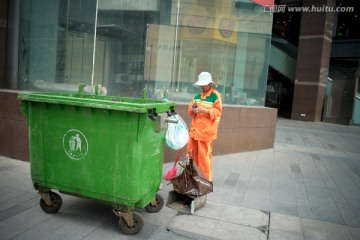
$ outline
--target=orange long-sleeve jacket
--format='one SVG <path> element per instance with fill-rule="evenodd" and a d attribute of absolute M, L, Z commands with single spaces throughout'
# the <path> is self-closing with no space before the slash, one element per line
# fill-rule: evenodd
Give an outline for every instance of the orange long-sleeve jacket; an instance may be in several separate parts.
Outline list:
<path fill-rule="evenodd" d="M 219 92 L 212 88 L 211 88 L 209 92 L 204 96 L 202 92 L 194 96 L 190 103 L 188 107 L 188 113 L 192 120 L 191 124 L 189 128 L 189 135 L 193 138 L 198 141 L 211 141 L 217 139 L 217 133 L 221 115 L 222 113 L 222 101 L 221 96 Z M 209 109 L 211 111 L 208 113 L 203 113 L 193 114 L 192 108 L 194 104 L 201 107 Z"/>

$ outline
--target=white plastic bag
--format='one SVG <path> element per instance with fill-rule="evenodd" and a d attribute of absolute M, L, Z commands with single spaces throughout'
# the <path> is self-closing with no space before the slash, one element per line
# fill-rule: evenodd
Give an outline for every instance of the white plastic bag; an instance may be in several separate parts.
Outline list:
<path fill-rule="evenodd" d="M 178 119 L 178 123 L 168 123 L 168 128 L 167 130 L 165 139 L 166 139 L 167 146 L 171 148 L 171 149 L 178 150 L 182 148 L 188 143 L 189 139 L 189 135 L 188 128 L 185 122 L 181 117 L 179 114 L 178 114 L 171 116 L 173 117 L 171 118 Z"/>

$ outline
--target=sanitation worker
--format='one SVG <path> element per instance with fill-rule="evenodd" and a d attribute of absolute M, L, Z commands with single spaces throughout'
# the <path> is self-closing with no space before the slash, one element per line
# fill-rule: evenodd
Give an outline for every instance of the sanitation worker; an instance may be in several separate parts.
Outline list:
<path fill-rule="evenodd" d="M 220 93 L 212 87 L 217 85 L 212 80 L 212 75 L 208 72 L 201 72 L 198 77 L 198 81 L 192 85 L 201 88 L 201 92 L 195 95 L 188 107 L 188 111 L 189 115 L 192 119 L 189 129 L 189 136 L 190 136 L 187 148 L 187 153 L 192 149 L 194 161 L 209 181 L 212 181 L 212 158 L 213 140 L 215 140 L 217 136 L 217 132 L 222 112 L 222 101 Z"/>

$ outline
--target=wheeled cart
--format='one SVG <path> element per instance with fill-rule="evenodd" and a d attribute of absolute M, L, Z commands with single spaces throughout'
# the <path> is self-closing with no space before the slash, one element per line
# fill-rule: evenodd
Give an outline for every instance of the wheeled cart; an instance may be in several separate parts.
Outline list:
<path fill-rule="evenodd" d="M 18 97 L 21 101 L 22 112 L 27 118 L 29 129 L 30 163 L 33 186 L 41 194 L 40 205 L 46 213 L 55 213 L 61 208 L 62 202 L 61 196 L 51 190 L 57 190 L 62 193 L 106 202 L 112 205 L 114 213 L 119 217 L 119 224 L 121 231 L 125 234 L 136 234 L 142 229 L 143 223 L 141 215 L 132 211 L 136 208 L 145 208 L 150 212 L 158 212 L 164 206 L 164 200 L 157 192 L 161 183 L 164 149 L 164 145 L 168 116 L 175 114 L 175 104 L 171 102 L 132 98 L 125 98 L 74 93 L 20 93 Z"/>

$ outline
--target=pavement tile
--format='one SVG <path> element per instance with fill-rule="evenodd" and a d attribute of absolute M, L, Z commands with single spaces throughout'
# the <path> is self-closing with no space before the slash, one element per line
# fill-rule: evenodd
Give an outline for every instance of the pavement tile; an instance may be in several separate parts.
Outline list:
<path fill-rule="evenodd" d="M 20 234 L 24 231 L 23 228 L 20 227 L 13 224 L 9 223 L 5 221 L 0 221 L 0 240 L 6 240 L 11 239 L 16 236 Z"/>
<path fill-rule="evenodd" d="M 260 198 L 255 198 L 257 199 L 250 199 L 247 201 L 240 202 L 236 204 L 236 206 L 243 207 L 260 210 L 269 211 L 270 211 L 270 202 L 268 201 L 264 201 L 264 200 Z"/>
<path fill-rule="evenodd" d="M 345 227 L 345 229 L 346 233 L 349 238 L 349 240 L 356 240 L 360 239 L 360 228 L 358 227 L 359 228 L 349 227 Z"/>
<path fill-rule="evenodd" d="M 23 229 L 23 231 L 30 229 L 37 226 L 43 222 L 47 220 L 52 216 L 48 214 L 45 214 L 41 209 L 40 211 L 39 207 L 35 207 L 30 209 L 26 211 L 24 211 L 19 214 L 15 215 L 10 218 L 6 219 L 5 223 L 6 222 L 15 226 L 19 228 Z"/>
<path fill-rule="evenodd" d="M 7 186 L 9 187 L 4 188 L 1 190 L 0 199 L 0 203 L 3 204 L 3 203 L 11 201 L 18 198 L 23 195 L 28 193 L 28 191 L 24 190 L 22 190 L 15 188 L 11 186 Z"/>
<path fill-rule="evenodd" d="M 39 201 L 39 195 L 34 191 L 30 192 L 26 192 L 22 195 L 20 195 L 14 198 L 8 200 L 1 203 L 0 208 L 0 213 L 1 215 L 1 211 L 5 210 L 11 207 L 13 207 L 19 205 L 26 208 L 34 205 L 34 200 L 38 205 Z"/>
<path fill-rule="evenodd" d="M 220 203 L 228 203 L 229 200 L 232 192 L 233 192 L 233 188 L 227 186 L 219 187 L 215 185 L 214 186 L 214 190 L 208 197 L 207 195 L 207 200 L 214 201 Z"/>
<path fill-rule="evenodd" d="M 341 215 L 344 220 L 345 224 L 348 226 L 360 227 L 360 222 L 357 218 L 357 216 L 356 216 L 348 205 L 344 203 L 336 203 L 338 208 Z"/>
<path fill-rule="evenodd" d="M 119 232 L 120 231 L 118 226 L 114 219 L 109 219 L 109 220 L 105 222 L 94 230 L 82 238 L 84 240 L 100 240 L 98 239 L 105 240 L 126 240 L 131 239 L 131 236 L 124 235 Z"/>
<path fill-rule="evenodd" d="M 297 203 L 297 208 L 298 212 L 297 216 L 304 218 L 313 219 L 314 219 L 314 216 L 311 208 L 310 205 L 302 203 Z"/>
<path fill-rule="evenodd" d="M 170 229 L 177 229 L 185 231 L 202 235 L 211 237 L 211 236 L 219 221 L 220 220 L 207 218 L 201 216 L 191 215 L 180 214 L 176 216 L 172 219 L 172 221 L 168 225 Z"/>
<path fill-rule="evenodd" d="M 217 219 L 219 220 L 223 213 L 226 206 L 226 204 L 220 203 L 215 202 L 207 200 L 206 204 L 202 207 L 196 211 L 195 210 L 195 215 L 209 218 L 213 219 Z"/>
<path fill-rule="evenodd" d="M 228 240 L 237 240 L 241 239 L 252 240 L 265 240 L 267 239 L 267 235 L 257 229 L 256 228 L 232 223 L 224 222 L 220 221 L 217 226 L 212 235 L 212 237 L 219 239 Z"/>
<path fill-rule="evenodd" d="M 273 202 L 273 200 L 270 204 L 270 210 L 271 212 L 275 212 L 285 214 L 296 216 L 298 215 L 298 213 L 297 204 L 293 202 L 287 202 L 284 200 L 285 201 L 278 203 L 280 202 Z"/>
<path fill-rule="evenodd" d="M 301 234 L 299 233 L 290 232 L 282 230 L 275 229 L 273 230 L 271 229 L 269 233 L 269 240 L 304 240 L 304 237 L 302 233 Z"/>
<path fill-rule="evenodd" d="M 274 230 L 278 230 L 295 233 L 303 235 L 302 234 L 302 230 L 303 232 L 301 220 L 299 217 L 276 213 L 271 213 L 270 216 L 270 227 L 271 231 Z"/>
<path fill-rule="evenodd" d="M 232 173 L 230 172 L 227 177 L 224 183 L 224 185 L 231 186 L 236 186 L 236 184 L 240 176 L 240 174 L 238 173 Z"/>
<path fill-rule="evenodd" d="M 348 236 L 347 235 L 345 226 L 330 223 L 312 220 L 306 219 L 301 219 L 303 230 L 304 238 L 307 240 L 318 240 L 325 239 L 344 240 L 348 240 Z"/>
<path fill-rule="evenodd" d="M 262 226 L 268 224 L 268 214 L 258 210 L 235 206 L 230 205 L 226 205 L 222 214 L 220 218 L 221 221 L 242 225 L 256 227 Z"/>

